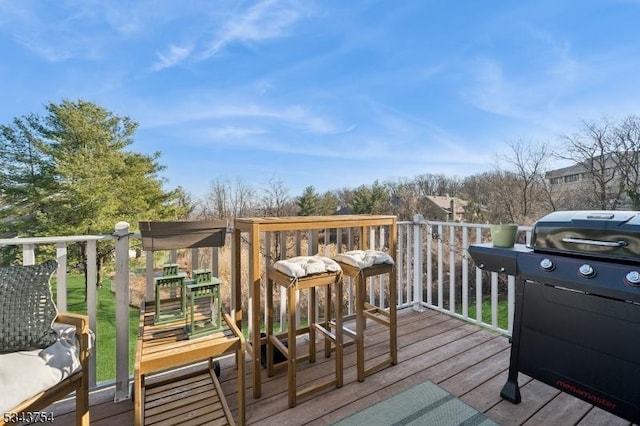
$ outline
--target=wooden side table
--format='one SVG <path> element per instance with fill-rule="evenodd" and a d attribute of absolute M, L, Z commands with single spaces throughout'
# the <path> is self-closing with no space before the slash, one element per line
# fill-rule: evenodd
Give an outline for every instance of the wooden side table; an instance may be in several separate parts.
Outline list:
<path fill-rule="evenodd" d="M 397 217 L 393 215 L 335 215 L 330 216 L 261 217 L 257 218 L 235 218 L 234 223 L 234 232 L 232 256 L 232 294 L 233 318 L 238 328 L 242 327 L 243 314 L 242 309 L 242 268 L 248 266 L 249 296 L 250 302 L 248 310 L 249 321 L 252 334 L 247 345 L 247 351 L 252 356 L 253 379 L 253 393 L 255 398 L 259 398 L 261 394 L 261 373 L 260 352 L 261 344 L 267 342 L 260 335 L 261 318 L 260 314 L 263 303 L 261 299 L 261 288 L 260 239 L 261 233 L 267 232 L 359 228 L 361 237 L 360 249 L 368 249 L 369 235 L 368 230 L 373 227 L 389 226 L 387 245 L 390 254 L 395 260 L 397 236 Z M 242 265 L 242 233 L 248 236 L 249 248 L 248 265 Z M 390 285 L 389 304 L 394 306 L 397 302 L 395 274 L 390 274 Z M 396 324 L 395 309 L 391 311 L 392 323 Z"/>
<path fill-rule="evenodd" d="M 159 372 L 208 360 L 211 366 L 213 358 L 232 353 L 236 354 L 236 360 L 238 387 L 238 424 L 245 425 L 245 391 L 244 368 L 244 354 L 246 350 L 246 342 L 241 332 L 227 314 L 223 315 L 226 324 L 220 331 L 197 339 L 189 339 L 185 329 L 185 323 L 184 319 L 168 323 L 154 324 L 155 307 L 153 302 L 147 302 L 140 313 L 140 326 L 135 358 L 134 387 L 135 398 L 134 403 L 135 424 L 140 425 L 144 424 L 145 379 L 148 374 Z M 212 375 L 212 385 L 219 398 L 224 401 L 224 397 L 216 383 L 215 375 Z M 181 376 L 174 380 L 182 380 Z"/>

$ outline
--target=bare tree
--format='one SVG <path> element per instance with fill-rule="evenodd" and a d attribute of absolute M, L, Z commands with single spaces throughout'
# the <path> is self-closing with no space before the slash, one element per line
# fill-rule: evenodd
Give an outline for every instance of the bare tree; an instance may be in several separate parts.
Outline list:
<path fill-rule="evenodd" d="M 418 197 L 413 180 L 403 179 L 404 180 L 392 181 L 386 181 L 382 183 L 389 196 L 389 203 L 391 207 L 391 211 L 389 213 L 397 215 L 400 220 L 410 220 L 415 214 L 420 212 L 418 205 Z"/>
<path fill-rule="evenodd" d="M 460 191 L 460 182 L 456 179 L 448 177 L 443 174 L 422 174 L 417 176 L 413 179 L 416 191 L 420 197 L 439 195 L 449 195 L 454 196 Z"/>
<path fill-rule="evenodd" d="M 269 180 L 263 192 L 261 207 L 263 212 L 264 216 L 273 216 L 277 217 L 294 214 L 296 207 L 289 194 L 290 190 L 285 185 L 283 181 L 275 176 L 272 176 Z"/>
<path fill-rule="evenodd" d="M 522 223 L 530 223 L 547 209 L 540 204 L 547 201 L 544 174 L 548 163 L 552 155 L 547 143 L 541 142 L 528 142 L 518 139 L 507 143 L 511 150 L 508 154 L 499 156 L 500 163 L 509 165 L 509 171 L 512 175 L 508 176 L 509 180 L 515 179 L 514 185 L 509 192 L 510 197 L 519 198 L 518 202 L 513 204 L 512 209 L 513 220 Z M 500 172 L 499 165 L 496 170 Z"/>
<path fill-rule="evenodd" d="M 255 191 L 251 186 L 244 183 L 240 180 L 236 180 L 234 185 L 227 179 L 218 179 L 212 181 L 208 192 L 205 199 L 205 210 L 204 215 L 208 217 L 231 220 L 236 217 L 251 216 L 255 208 Z"/>
<path fill-rule="evenodd" d="M 581 176 L 591 187 L 589 193 L 593 195 L 594 199 L 593 205 L 586 205 L 582 208 L 617 209 L 623 191 L 616 183 L 620 180 L 619 172 L 615 166 L 615 162 L 618 142 L 616 135 L 615 125 L 604 119 L 602 123 L 584 122 L 582 132 L 572 136 L 565 136 L 566 147 L 564 153 L 557 153 L 558 157 L 572 161 L 581 167 Z"/>
<path fill-rule="evenodd" d="M 633 210 L 640 210 L 640 118 L 633 116 L 628 116 L 615 129 L 615 149 L 616 155 L 612 156 L 615 167 L 618 173 L 620 190 L 629 198 Z"/>

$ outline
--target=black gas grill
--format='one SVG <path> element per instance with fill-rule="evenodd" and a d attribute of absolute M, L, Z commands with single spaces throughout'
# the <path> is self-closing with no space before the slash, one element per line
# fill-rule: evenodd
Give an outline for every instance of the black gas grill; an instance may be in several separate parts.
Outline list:
<path fill-rule="evenodd" d="M 501 272 L 516 276 L 515 313 L 508 380 L 501 392 L 501 397 L 518 404 L 521 399 L 518 383 L 519 371 L 635 423 L 640 423 L 640 212 L 622 211 L 570 211 L 551 213 L 534 224 L 530 246 L 517 244 L 511 249 L 493 247 L 490 243 L 470 246 L 469 251 L 477 266 L 488 271 Z"/>

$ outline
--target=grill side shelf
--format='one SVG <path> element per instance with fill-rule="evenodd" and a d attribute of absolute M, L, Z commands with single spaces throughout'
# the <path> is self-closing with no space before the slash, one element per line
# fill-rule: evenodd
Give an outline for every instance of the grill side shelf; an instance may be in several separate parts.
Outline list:
<path fill-rule="evenodd" d="M 494 247 L 491 242 L 484 244 L 474 244 L 469 246 L 468 251 L 477 267 L 481 269 L 493 272 L 504 273 L 510 275 L 517 275 L 517 258 L 520 253 L 528 253 L 533 251 L 524 244 L 517 244 L 512 248 Z"/>

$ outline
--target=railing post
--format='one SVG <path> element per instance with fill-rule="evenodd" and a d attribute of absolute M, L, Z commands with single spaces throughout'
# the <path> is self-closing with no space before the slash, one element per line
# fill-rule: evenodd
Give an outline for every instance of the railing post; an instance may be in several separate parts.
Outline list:
<path fill-rule="evenodd" d="M 155 292 L 154 281 L 154 251 L 145 251 L 146 266 L 145 271 L 146 269 L 145 280 L 146 284 L 145 299 L 146 302 L 150 302 L 154 301 Z"/>
<path fill-rule="evenodd" d="M 413 262 L 414 266 L 413 273 L 414 274 L 413 281 L 414 288 L 413 291 L 413 309 L 419 312 L 423 312 L 424 310 L 421 303 L 422 302 L 423 274 L 423 233 L 422 224 L 424 221 L 423 215 L 418 214 L 413 217 L 414 245 L 414 257 Z M 430 286 L 431 282 L 426 284 Z"/>
<path fill-rule="evenodd" d="M 97 334 L 97 288 L 98 284 L 97 279 L 97 240 L 87 240 L 86 260 L 87 288 L 87 313 L 89 317 L 89 327 Z M 91 388 L 96 386 L 97 378 L 97 349 L 89 358 L 89 385 Z"/>
<path fill-rule="evenodd" d="M 129 349 L 129 245 L 130 225 L 126 222 L 118 222 L 115 226 L 114 238 L 116 238 L 115 248 L 116 312 L 116 379 L 115 402 L 117 402 L 129 399 L 129 361 L 128 359 Z"/>

